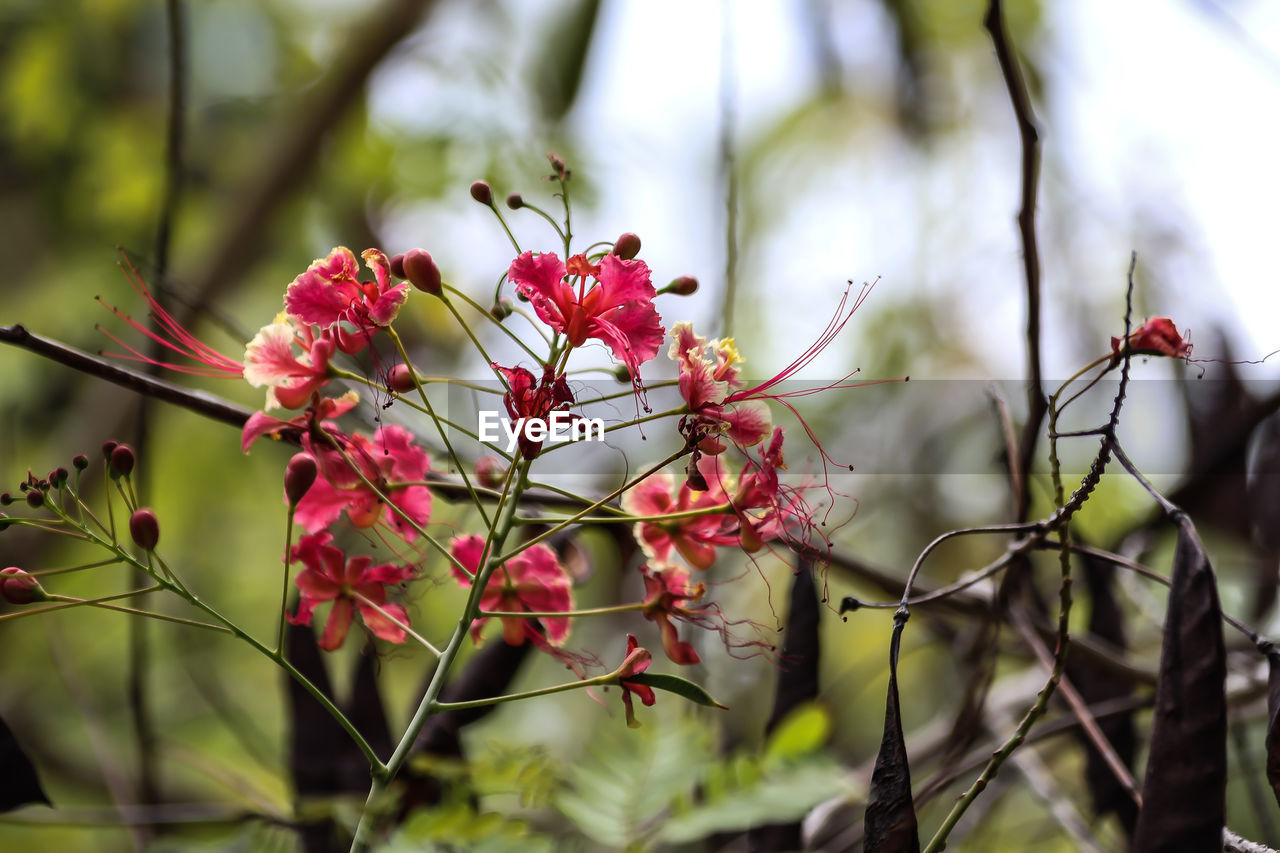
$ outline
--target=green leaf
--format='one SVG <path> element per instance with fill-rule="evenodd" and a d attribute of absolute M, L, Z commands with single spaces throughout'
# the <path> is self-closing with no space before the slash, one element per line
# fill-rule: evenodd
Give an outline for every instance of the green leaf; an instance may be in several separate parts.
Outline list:
<path fill-rule="evenodd" d="M 797 707 L 784 718 L 768 739 L 762 762 L 768 766 L 809 755 L 819 750 L 828 740 L 831 730 L 830 714 L 825 707 L 815 703 L 806 703 Z"/>
<path fill-rule="evenodd" d="M 675 675 L 655 673 L 642 673 L 628 678 L 627 681 L 645 685 L 679 695 L 688 700 L 700 705 L 728 710 L 728 707 L 715 700 L 705 689 L 693 682 Z"/>
<path fill-rule="evenodd" d="M 738 773 L 740 786 L 720 790 L 697 806 L 670 818 L 663 825 L 657 837 L 664 842 L 681 843 L 703 838 L 714 833 L 740 831 L 754 826 L 798 820 L 818 804 L 837 796 L 849 796 L 852 792 L 847 772 L 832 760 L 820 756 L 809 756 L 765 774 Z"/>
<path fill-rule="evenodd" d="M 555 806 L 586 835 L 601 844 L 619 848 L 642 841 L 660 825 L 676 800 L 687 796 L 702 779 L 712 759 L 712 739 L 706 727 L 690 720 L 658 719 L 637 730 L 609 726 L 591 736 L 591 751 L 574 765 L 563 789 L 555 799 Z"/>

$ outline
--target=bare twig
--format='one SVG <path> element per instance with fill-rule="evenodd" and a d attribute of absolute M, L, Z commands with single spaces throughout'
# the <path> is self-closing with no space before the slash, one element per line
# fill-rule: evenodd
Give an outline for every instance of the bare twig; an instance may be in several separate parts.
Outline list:
<path fill-rule="evenodd" d="M 1023 249 L 1023 263 L 1027 302 L 1026 340 L 1027 346 L 1028 411 L 1019 446 L 1017 483 L 1022 485 L 1018 498 L 1017 520 L 1025 520 L 1030 506 L 1030 493 L 1025 487 L 1033 460 L 1042 421 L 1047 411 L 1047 401 L 1043 392 L 1040 344 L 1041 274 L 1035 220 L 1040 164 L 1040 141 L 1027 87 L 1006 31 L 1001 0 L 990 0 L 983 24 L 990 34 L 999 66 L 1007 87 L 1015 115 L 1021 142 L 1021 199 L 1017 222 Z"/>

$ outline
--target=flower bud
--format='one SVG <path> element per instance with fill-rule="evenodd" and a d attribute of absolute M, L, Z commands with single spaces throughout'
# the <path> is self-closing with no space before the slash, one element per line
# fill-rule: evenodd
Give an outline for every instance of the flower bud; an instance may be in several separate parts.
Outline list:
<path fill-rule="evenodd" d="M 87 469 L 89 462 L 87 457 L 83 454 L 79 454 L 73 458 L 73 465 L 79 472 Z"/>
<path fill-rule="evenodd" d="M 119 443 L 113 440 L 108 440 L 103 443 L 101 448 L 104 459 L 109 460 L 112 453 Z"/>
<path fill-rule="evenodd" d="M 36 578 L 18 567 L 8 567 L 0 570 L 0 597 L 12 604 L 23 605 L 48 600 L 48 596 L 41 586 Z"/>
<path fill-rule="evenodd" d="M 493 455 L 486 455 L 478 459 L 475 465 L 475 472 L 478 483 L 483 487 L 496 490 L 502 486 L 506 473 L 506 467 L 502 461 Z"/>
<path fill-rule="evenodd" d="M 392 256 L 389 260 L 389 267 L 391 272 L 395 277 L 403 279 L 406 278 L 403 261 L 404 259 L 404 253 L 400 253 Z"/>
<path fill-rule="evenodd" d="M 418 290 L 435 295 L 440 294 L 442 281 L 441 272 L 429 253 L 421 249 L 412 249 L 404 254 L 402 263 L 404 270 L 405 276 Z"/>
<path fill-rule="evenodd" d="M 697 291 L 699 286 L 696 277 L 685 275 L 675 279 L 657 292 L 662 293 L 669 293 L 681 296 L 687 296 L 691 295 Z"/>
<path fill-rule="evenodd" d="M 394 391 L 400 393 L 412 392 L 416 387 L 413 376 L 408 365 L 401 363 L 393 366 L 387 376 L 387 385 Z"/>
<path fill-rule="evenodd" d="M 44 494 L 38 490 L 32 489 L 26 493 L 26 501 L 31 508 L 38 508 L 42 506 L 44 502 Z"/>
<path fill-rule="evenodd" d="M 126 444 L 119 444 L 111 450 L 109 459 L 111 476 L 116 477 L 123 476 L 128 477 L 134 468 L 136 460 L 135 454 L 130 446 Z"/>
<path fill-rule="evenodd" d="M 511 193 L 506 200 L 506 204 L 510 209 L 515 210 L 522 208 L 524 205 L 523 197 L 518 193 Z"/>
<path fill-rule="evenodd" d="M 619 236 L 615 242 L 613 250 L 613 254 L 625 260 L 633 259 L 638 253 L 641 247 L 641 242 L 639 236 L 631 232 L 626 232 Z"/>
<path fill-rule="evenodd" d="M 470 185 L 470 195 L 477 202 L 487 206 L 492 206 L 493 200 L 491 188 L 489 184 L 482 180 L 477 180 Z"/>
<path fill-rule="evenodd" d="M 16 501 L 11 494 L 7 492 L 2 492 L 4 493 L 0 493 L 0 505 L 4 505 L 6 506 L 11 504 Z"/>
<path fill-rule="evenodd" d="M 0 513 L 0 531 L 4 531 L 10 526 L 11 522 L 8 516 L 4 513 Z"/>
<path fill-rule="evenodd" d="M 140 547 L 147 551 L 153 551 L 158 543 L 159 529 L 157 517 L 151 509 L 143 507 L 136 510 L 129 519 L 129 527 L 132 539 Z"/>
<path fill-rule="evenodd" d="M 285 493 L 290 506 L 296 506 L 315 482 L 318 472 L 318 467 L 315 459 L 309 453 L 301 452 L 294 455 L 286 467 L 285 478 Z"/>
<path fill-rule="evenodd" d="M 490 309 L 491 316 L 498 321 L 502 322 L 514 312 L 514 307 L 509 299 L 503 298 L 497 301 Z"/>
<path fill-rule="evenodd" d="M 616 364 L 613 371 L 615 379 L 619 382 L 629 384 L 631 383 L 631 377 L 629 368 L 624 364 Z"/>
<path fill-rule="evenodd" d="M 55 488 L 61 489 L 65 484 L 69 476 L 67 469 L 63 467 L 59 467 L 50 473 L 48 479 L 51 485 Z"/>

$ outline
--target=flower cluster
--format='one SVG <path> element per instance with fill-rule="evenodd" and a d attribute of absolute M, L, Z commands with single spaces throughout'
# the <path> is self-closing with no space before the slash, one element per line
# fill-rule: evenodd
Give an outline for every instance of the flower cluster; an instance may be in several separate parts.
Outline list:
<path fill-rule="evenodd" d="M 138 278 L 134 285 L 150 303 L 159 331 L 128 322 L 202 366 L 192 371 L 230 375 L 266 391 L 262 410 L 248 417 L 240 438 L 245 453 L 267 436 L 300 447 L 285 474 L 284 502 L 303 535 L 288 551 L 298 603 L 287 610 L 288 620 L 307 626 L 326 607 L 319 645 L 330 651 L 343 645 L 354 623 L 381 642 L 434 644 L 414 630 L 405 591 L 415 579 L 452 577 L 467 594 L 467 634 L 480 643 L 496 620 L 503 643 L 532 646 L 568 661 L 572 621 L 592 612 L 630 613 L 653 624 L 667 658 L 682 666 L 700 661 L 693 644 L 680 636 L 680 624 L 728 636 L 728 621 L 697 578 L 726 551 L 755 554 L 775 543 L 802 545 L 815 524 L 803 490 L 782 483 L 784 428 L 774 425 L 770 402 L 795 411 L 779 384 L 810 363 L 846 324 L 867 290 L 849 304 L 849 292 L 817 342 L 767 382 L 749 383 L 742 375 L 744 361 L 733 338 L 706 340 L 687 321 L 665 325 L 656 302 L 662 294 L 689 295 L 698 283 L 686 275 L 656 289 L 638 237 L 630 233 L 574 254 L 566 229 L 558 231 L 564 252 L 515 250 L 489 310 L 448 285 L 429 253 L 417 248 L 393 257 L 371 247 L 358 255 L 341 245 L 313 262 L 284 288 L 281 311 L 249 341 L 239 362 L 204 346 L 161 309 Z M 541 326 L 539 338 L 523 348 L 533 361 L 490 364 L 509 423 L 509 450 L 499 462 L 480 438 L 474 479 L 437 475 L 424 435 L 382 418 L 390 406 L 411 407 L 430 417 L 420 423 L 441 431 L 437 449 L 451 470 L 469 470 L 468 453 L 450 442 L 430 399 L 432 378 L 414 368 L 394 326 L 413 288 L 443 301 L 457 322 L 467 323 L 458 306 L 473 306 L 479 322 L 504 325 L 516 310 L 503 288 L 532 307 L 523 319 Z M 583 498 L 575 515 L 539 515 L 532 475 L 545 451 L 542 431 L 523 427 L 585 418 L 568 376 L 578 351 L 601 346 L 633 388 L 637 421 L 667 419 L 674 471 L 658 470 L 627 483 L 612 507 Z M 628 525 L 646 557 L 637 569 L 641 600 L 592 611 L 575 611 L 574 579 L 547 540 L 585 523 Z M 668 355 L 680 396 L 679 408 L 652 416 L 641 371 L 663 351 Z M 449 487 L 472 511 L 433 519 L 433 490 Z M 628 648 L 634 674 L 648 666 L 649 654 L 632 638 Z M 471 196 L 498 214 L 489 185 L 477 181 Z M 553 179 L 567 192 L 568 169 L 555 157 Z M 649 704 L 652 692 L 638 683 L 627 689 Z M 368 545 L 391 552 L 393 560 L 362 553 Z M 521 197 L 512 196 L 509 208 L 534 208 Z"/>

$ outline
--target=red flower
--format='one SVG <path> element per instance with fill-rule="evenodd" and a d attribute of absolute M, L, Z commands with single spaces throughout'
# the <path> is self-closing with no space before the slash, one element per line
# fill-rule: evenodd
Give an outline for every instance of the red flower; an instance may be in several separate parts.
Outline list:
<path fill-rule="evenodd" d="M 631 696 L 634 692 L 645 706 L 653 706 L 657 700 L 653 687 L 627 680 L 631 677 L 645 672 L 650 666 L 652 657 L 650 652 L 646 649 L 638 647 L 638 642 L 634 634 L 627 634 L 627 655 L 618 670 L 628 728 L 637 728 L 641 725 L 635 717 Z"/>
<path fill-rule="evenodd" d="M 1160 355 L 1178 358 L 1183 358 L 1190 354 L 1193 346 L 1181 336 L 1172 320 L 1167 317 L 1152 317 L 1129 336 L 1129 349 L 1137 354 Z M 1121 355 L 1121 338 L 1113 336 L 1110 341 L 1113 360 Z"/>
<path fill-rule="evenodd" d="M 375 282 L 361 282 L 358 278 L 358 266 L 354 254 L 346 247 L 335 247 L 326 258 L 316 260 L 288 286 L 284 304 L 288 313 L 307 323 L 334 330 L 339 348 L 348 353 L 358 352 L 367 344 L 369 336 L 379 328 L 390 325 L 407 298 L 408 284 L 390 285 L 389 260 L 378 249 L 367 249 L 362 254 L 365 264 L 374 274 Z M 341 327 L 341 323 L 348 323 L 352 329 Z"/>
<path fill-rule="evenodd" d="M 660 318 L 652 302 L 656 295 L 647 265 L 640 260 L 624 260 L 614 255 L 605 255 L 598 266 L 590 265 L 582 255 L 570 257 L 568 267 L 553 253 L 534 254 L 527 251 L 510 264 L 509 277 L 519 293 L 529 299 L 539 317 L 558 332 L 565 334 L 571 347 L 581 347 L 588 338 L 599 339 L 610 348 L 615 358 L 626 365 L 634 382 L 639 383 L 638 366 L 656 356 L 664 336 Z M 576 288 L 565 278 L 567 274 L 579 280 Z M 595 278 L 595 283 L 587 288 L 587 277 Z"/>
<path fill-rule="evenodd" d="M 246 346 L 244 377 L 253 387 L 268 387 L 265 409 L 279 407 L 297 409 L 306 405 L 314 393 L 329 381 L 329 364 L 336 347 L 332 332 L 326 330 L 317 335 L 310 324 L 299 325 L 288 315 L 283 313 L 272 323 L 262 328 Z M 303 351 L 300 357 L 293 354 L 295 345 Z"/>
<path fill-rule="evenodd" d="M 352 525 L 359 528 L 373 527 L 387 514 L 387 523 L 407 542 L 417 539 L 417 531 L 400 513 L 385 506 L 382 495 L 420 527 L 429 521 L 432 495 L 422 482 L 430 466 L 428 454 L 415 444 L 409 431 L 399 426 L 383 426 L 375 432 L 372 440 L 362 435 L 330 434 L 342 450 L 318 440 L 309 432 L 302 436 L 302 447 L 317 460 L 321 474 L 296 506 L 295 519 L 313 534 L 334 522 L 344 511 Z M 377 486 L 377 491 L 366 485 L 365 479 Z"/>
<path fill-rule="evenodd" d="M 692 583 L 688 571 L 676 566 L 668 566 L 655 570 L 645 565 L 642 570 L 646 592 L 642 612 L 646 619 L 658 624 L 665 653 L 672 662 L 683 665 L 700 663 L 700 658 L 693 646 L 679 639 L 677 628 L 670 620 L 676 618 L 701 624 L 710 616 L 715 615 L 709 610 L 689 610 L 684 604 L 698 601 L 705 593 L 705 585 Z"/>
<path fill-rule="evenodd" d="M 247 420 L 242 430 L 242 451 L 247 453 L 251 445 L 259 438 L 267 435 L 288 436 L 299 442 L 313 428 L 322 429 L 332 434 L 337 434 L 337 430 L 328 422 L 339 417 L 354 408 L 359 402 L 359 393 L 351 389 L 340 398 L 314 397 L 311 405 L 302 413 L 289 420 L 284 420 L 270 416 L 261 411 L 253 413 Z"/>
<path fill-rule="evenodd" d="M 727 401 L 731 394 L 742 388 L 738 366 L 743 360 L 737 351 L 733 339 L 718 339 L 710 343 L 694 333 L 690 323 L 680 322 L 670 330 L 673 341 L 668 356 L 677 362 L 679 390 L 697 424 L 684 424 L 687 434 L 695 430 L 699 439 L 698 448 L 701 452 L 712 455 L 721 453 L 726 447 L 718 437 L 723 434 L 740 447 L 751 447 L 768 435 L 772 418 L 767 405 L 761 400 Z"/>
<path fill-rule="evenodd" d="M 523 367 L 507 368 L 494 363 L 490 367 L 503 373 L 509 387 L 503 398 L 506 409 L 514 422 L 513 426 L 517 431 L 517 440 L 524 459 L 533 459 L 540 453 L 543 441 L 533 441 L 526 437 L 522 424 L 525 418 L 546 422 L 554 411 L 566 411 L 574 401 L 574 396 L 564 376 L 554 376 L 552 366 L 545 366 L 542 380 L 537 380 L 532 372 Z"/>
<path fill-rule="evenodd" d="M 636 523 L 636 536 L 647 555 L 657 562 L 668 563 L 674 549 L 693 567 L 706 570 L 716 561 L 716 547 L 735 544 L 738 540 L 730 528 L 736 524 L 735 516 L 727 513 L 715 513 L 663 521 L 659 520 Z M 676 486 L 673 478 L 664 472 L 649 477 L 623 495 L 622 506 L 630 514 L 640 516 L 660 516 L 713 507 L 727 503 L 728 496 L 723 487 L 727 475 L 723 474 L 717 457 L 703 457 L 699 464 L 699 470 L 708 487 L 705 491 L 693 488 L 687 480 Z"/>
<path fill-rule="evenodd" d="M 499 612 L 566 612 L 573 608 L 571 579 L 550 548 L 538 543 L 512 557 L 493 572 L 480 600 L 481 610 Z M 522 645 L 527 639 L 540 647 L 559 647 L 568 639 L 571 620 L 567 617 L 538 617 L 546 636 L 537 630 L 530 617 L 503 617 L 503 638 L 510 645 Z M 475 576 L 481 567 L 484 556 L 485 539 L 475 534 L 456 538 L 451 542 L 450 553 Z M 472 579 L 453 565 L 452 572 L 463 587 L 471 587 Z M 474 621 L 472 627 L 473 637 L 477 642 L 486 619 L 481 618 Z"/>
<path fill-rule="evenodd" d="M 408 613 L 402 605 L 387 603 L 386 587 L 409 579 L 412 575 L 411 567 L 387 565 L 371 566 L 372 559 L 368 556 L 346 557 L 342 550 L 330 544 L 332 536 L 327 531 L 302 538 L 291 552 L 292 561 L 301 561 L 306 567 L 294 580 L 302 596 L 297 612 L 288 617 L 293 624 L 310 625 L 315 608 L 320 603 L 332 601 L 333 605 L 319 643 L 321 648 L 331 652 L 343 645 L 355 611 L 359 612 L 366 629 L 381 638 L 394 643 L 404 642 L 406 631 L 368 602 L 375 604 L 402 624 L 408 625 Z"/>

